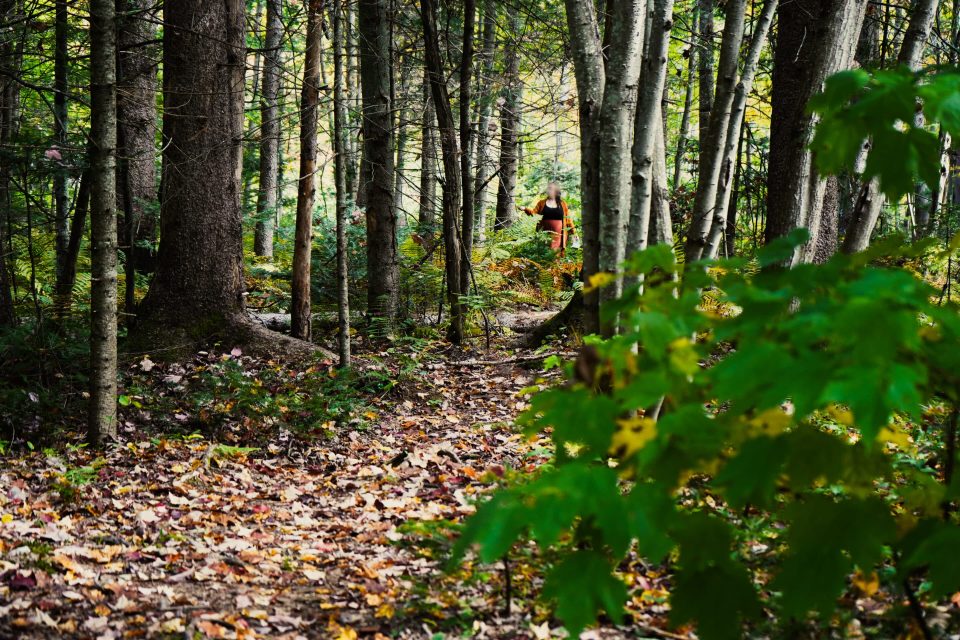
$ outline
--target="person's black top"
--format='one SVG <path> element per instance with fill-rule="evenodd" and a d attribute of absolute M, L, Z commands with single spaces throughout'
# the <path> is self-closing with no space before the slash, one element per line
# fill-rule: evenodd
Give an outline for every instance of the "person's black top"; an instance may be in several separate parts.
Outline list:
<path fill-rule="evenodd" d="M 553 207 L 545 205 L 542 211 L 542 218 L 545 220 L 562 220 L 564 219 L 562 207 L 558 205 Z"/>

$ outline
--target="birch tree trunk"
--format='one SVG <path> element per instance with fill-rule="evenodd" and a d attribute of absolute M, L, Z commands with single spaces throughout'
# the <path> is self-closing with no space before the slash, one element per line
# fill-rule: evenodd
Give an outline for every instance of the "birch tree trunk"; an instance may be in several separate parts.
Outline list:
<path fill-rule="evenodd" d="M 646 0 L 624 0 L 609 8 L 614 14 L 611 24 L 610 46 L 602 104 L 599 116 L 600 137 L 598 162 L 599 170 L 599 204 L 600 244 L 599 267 L 601 272 L 616 273 L 624 259 L 631 192 L 630 187 L 632 168 L 630 152 L 644 38 Z M 619 297 L 623 283 L 615 282 L 599 290 L 601 303 Z M 613 320 L 600 328 L 603 334 L 611 335 L 617 331 L 617 321 Z"/>
<path fill-rule="evenodd" d="M 673 26 L 673 0 L 652 0 L 649 44 L 641 78 L 632 149 L 632 188 L 627 239 L 627 255 L 644 250 L 648 244 L 652 204 L 658 135 L 662 139 L 663 126 L 661 116 L 662 95 L 665 84 L 671 31 Z"/>
<path fill-rule="evenodd" d="M 318 107 L 321 77 L 322 6 L 324 0 L 308 0 L 306 47 L 300 116 L 300 159 L 296 223 L 291 288 L 291 336 L 309 341 L 312 337 L 311 278 L 312 233 L 316 186 L 316 174 Z"/>
<path fill-rule="evenodd" d="M 447 336 L 453 344 L 462 344 L 464 331 L 464 309 L 460 300 L 462 259 L 459 223 L 461 211 L 461 189 L 459 136 L 448 93 L 435 21 L 433 0 L 421 0 L 421 15 L 424 34 L 426 65 L 437 115 L 444 170 L 443 195 L 443 234 L 447 296 L 451 315 Z"/>
<path fill-rule="evenodd" d="M 841 248 L 846 253 L 854 253 L 865 250 L 869 245 L 871 237 L 883 207 L 884 200 L 878 179 L 873 178 L 862 185 L 856 201 L 850 223 Z M 898 57 L 898 63 L 914 70 L 918 70 L 922 57 L 923 51 L 930 34 L 939 4 L 939 0 L 917 0 Z M 915 200 L 919 211 L 919 196 Z"/>
<path fill-rule="evenodd" d="M 588 284 L 592 276 L 599 272 L 600 243 L 599 239 L 600 215 L 600 175 L 598 170 L 600 151 L 600 112 L 603 100 L 605 81 L 605 71 L 596 8 L 591 0 L 565 0 L 567 25 L 570 36 L 577 87 L 581 152 L 581 216 L 583 251 L 583 283 Z M 588 288 L 583 295 L 584 310 L 583 319 L 585 332 L 589 334 L 599 333 L 599 296 L 596 290 Z"/>
<path fill-rule="evenodd" d="M 88 439 L 96 444 L 117 435 L 117 250 L 116 173 L 117 123 L 116 114 L 116 76 L 117 44 L 115 0 L 90 0 L 91 73 L 91 128 L 90 137 L 91 159 L 91 339 L 90 399 L 88 419 Z"/>
<path fill-rule="evenodd" d="M 260 95 L 260 106 L 261 120 L 259 166 L 259 187 L 257 203 L 254 248 L 256 256 L 273 257 L 274 233 L 274 222 L 277 206 L 279 162 L 280 124 L 278 100 L 281 80 L 280 50 L 283 29 L 282 16 L 282 0 L 266 0 L 267 10 L 266 36 L 264 45 L 262 89 Z"/>
<path fill-rule="evenodd" d="M 699 11 L 693 10 L 693 23 L 691 31 L 691 35 L 694 42 L 688 49 L 687 64 L 687 76 L 684 103 L 674 162 L 673 183 L 674 189 L 679 186 L 682 174 L 687 144 L 691 131 L 691 119 L 694 95 L 694 73 L 697 68 L 697 54 L 698 48 L 695 43 L 699 22 L 698 17 Z"/>
<path fill-rule="evenodd" d="M 502 94 L 503 103 L 500 112 L 501 133 L 500 144 L 499 181 L 495 223 L 495 230 L 501 230 L 510 227 L 516 221 L 517 215 L 514 194 L 516 184 L 518 165 L 518 140 L 521 103 L 520 99 L 519 54 L 516 44 L 508 41 L 504 43 L 505 49 L 505 65 L 504 80 L 505 84 Z M 518 10 L 510 4 L 507 8 L 507 19 L 511 34 L 519 33 L 520 23 Z"/>
<path fill-rule="evenodd" d="M 747 103 L 759 66 L 760 58 L 778 6 L 778 0 L 766 0 L 756 24 L 741 76 L 734 93 L 733 104 L 726 124 L 727 128 L 719 168 L 718 185 L 713 208 L 713 215 L 707 215 L 710 220 L 710 230 L 706 248 L 700 257 L 714 260 L 718 255 L 727 225 L 733 190 L 731 184 L 736 167 Z"/>
<path fill-rule="evenodd" d="M 789 264 L 812 260 L 827 182 L 816 173 L 808 146 L 816 123 L 814 116 L 806 111 L 805 105 L 822 87 L 826 77 L 851 66 L 866 7 L 865 0 L 796 0 L 780 5 L 778 35 L 774 61 L 771 142 L 768 181 L 766 238 L 768 242 L 788 234 L 796 228 L 808 228 L 812 241 L 796 251 Z"/>
<path fill-rule="evenodd" d="M 698 77 L 699 91 L 698 106 L 699 110 L 698 119 L 700 150 L 704 149 L 708 146 L 707 139 L 715 91 L 714 56 L 714 0 L 698 0 L 699 35 L 698 42 L 699 49 L 698 56 Z"/>
<path fill-rule="evenodd" d="M 333 131 L 335 155 L 334 166 L 336 189 L 337 278 L 338 308 L 338 332 L 339 364 L 341 368 L 349 367 L 351 360 L 349 273 L 347 230 L 347 211 L 350 195 L 346 178 L 349 161 L 347 139 L 347 97 L 344 85 L 344 58 L 346 50 L 344 31 L 343 0 L 334 0 L 333 13 L 334 81 L 334 118 Z"/>
<path fill-rule="evenodd" d="M 479 106 L 479 121 L 475 148 L 476 164 L 476 174 L 474 192 L 474 210 L 477 217 L 476 234 L 477 242 L 482 244 L 486 241 L 488 181 L 491 175 L 490 148 L 493 100 L 492 91 L 496 46 L 496 17 L 497 5 L 495 0 L 486 0 L 484 8 L 483 27 L 483 42 L 481 56 L 482 62 L 480 70 L 478 102 Z"/>
<path fill-rule="evenodd" d="M 389 3 L 385 0 L 359 0 L 359 21 L 362 89 L 363 95 L 363 137 L 364 145 L 361 174 L 369 176 L 369 184 L 366 189 L 368 312 L 371 316 L 392 322 L 397 312 L 398 272 L 396 228 L 397 224 L 393 206 L 394 152 L 392 124 L 390 24 Z"/>
<path fill-rule="evenodd" d="M 423 118 L 422 127 L 419 224 L 422 229 L 432 233 L 436 220 L 437 162 L 436 113 L 432 96 L 432 90 L 428 74 L 425 71 L 423 86 Z"/>
<path fill-rule="evenodd" d="M 699 156 L 700 168 L 692 220 L 685 246 L 685 259 L 688 265 L 703 258 L 715 212 L 727 142 L 727 136 L 730 131 L 732 112 L 735 99 L 738 73 L 739 54 L 744 34 L 746 0 L 732 0 L 728 4 L 722 40 L 718 69 L 718 84 L 710 116 L 709 129 L 702 143 Z"/>

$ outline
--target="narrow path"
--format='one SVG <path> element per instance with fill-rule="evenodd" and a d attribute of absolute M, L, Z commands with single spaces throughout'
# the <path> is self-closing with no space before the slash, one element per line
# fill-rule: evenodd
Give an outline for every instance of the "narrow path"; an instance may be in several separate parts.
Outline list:
<path fill-rule="evenodd" d="M 532 446 L 508 427 L 526 402 L 517 394 L 540 374 L 517 363 L 465 366 L 437 362 L 428 365 L 407 399 L 389 399 L 369 430 L 341 434 L 333 441 L 306 446 L 293 439 L 278 439 L 263 451 L 249 454 L 199 440 L 156 440 L 112 448 L 97 472 L 83 472 L 94 456 L 85 451 L 5 460 L 0 484 L 0 638 L 114 638 L 133 637 L 290 638 L 429 637 L 426 627 L 403 616 L 422 585 L 429 584 L 437 563 L 410 548 L 404 523 L 459 518 L 470 511 L 473 497 L 505 469 L 533 465 Z M 77 496 L 56 483 L 64 472 L 75 475 Z M 524 637 L 513 623 L 499 628 L 496 637 Z M 480 592 L 493 609 L 499 595 Z"/>

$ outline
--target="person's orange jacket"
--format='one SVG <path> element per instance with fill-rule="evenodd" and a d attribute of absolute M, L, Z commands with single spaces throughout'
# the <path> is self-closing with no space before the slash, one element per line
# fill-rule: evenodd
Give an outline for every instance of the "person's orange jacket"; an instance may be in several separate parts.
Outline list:
<path fill-rule="evenodd" d="M 572 235 L 576 236 L 576 228 L 570 216 L 569 208 L 566 202 L 561 199 L 560 204 L 563 212 L 564 220 L 563 228 L 564 230 L 561 246 L 564 250 L 567 246 L 567 238 L 568 232 Z M 543 198 L 532 208 L 524 208 L 524 212 L 529 215 L 542 215 L 543 209 L 546 207 L 547 199 Z"/>

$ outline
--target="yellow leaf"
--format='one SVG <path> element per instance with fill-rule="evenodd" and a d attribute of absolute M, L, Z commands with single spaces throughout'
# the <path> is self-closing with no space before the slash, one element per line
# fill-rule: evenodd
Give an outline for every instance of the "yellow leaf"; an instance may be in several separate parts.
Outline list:
<path fill-rule="evenodd" d="M 850 410 L 839 406 L 835 404 L 831 404 L 827 410 L 828 416 L 836 423 L 848 427 L 853 426 L 854 420 L 854 416 Z"/>
<path fill-rule="evenodd" d="M 784 432 L 792 424 L 792 416 L 788 415 L 781 407 L 776 407 L 762 412 L 747 422 L 753 435 L 758 435 L 775 436 Z"/>
<path fill-rule="evenodd" d="M 623 459 L 628 459 L 657 437 L 657 424 L 655 420 L 642 416 L 618 421 L 617 429 L 611 440 L 610 455 Z"/>
<path fill-rule="evenodd" d="M 857 571 L 853 578 L 853 585 L 867 597 L 871 597 L 877 593 L 880 585 L 878 576 L 876 572 L 872 572 L 868 574 L 864 574 L 859 571 Z"/>
<path fill-rule="evenodd" d="M 590 276 L 586 291 L 590 291 L 607 286 L 616 280 L 616 274 L 609 272 L 599 272 Z"/>
<path fill-rule="evenodd" d="M 911 443 L 910 435 L 903 429 L 895 425 L 888 425 L 881 429 L 877 436 L 877 441 L 881 443 L 888 443 L 893 445 L 900 449 L 908 449 Z"/>
<path fill-rule="evenodd" d="M 0 523 L 7 524 L 13 521 L 15 517 L 11 514 L 7 513 L 0 516 Z"/>

